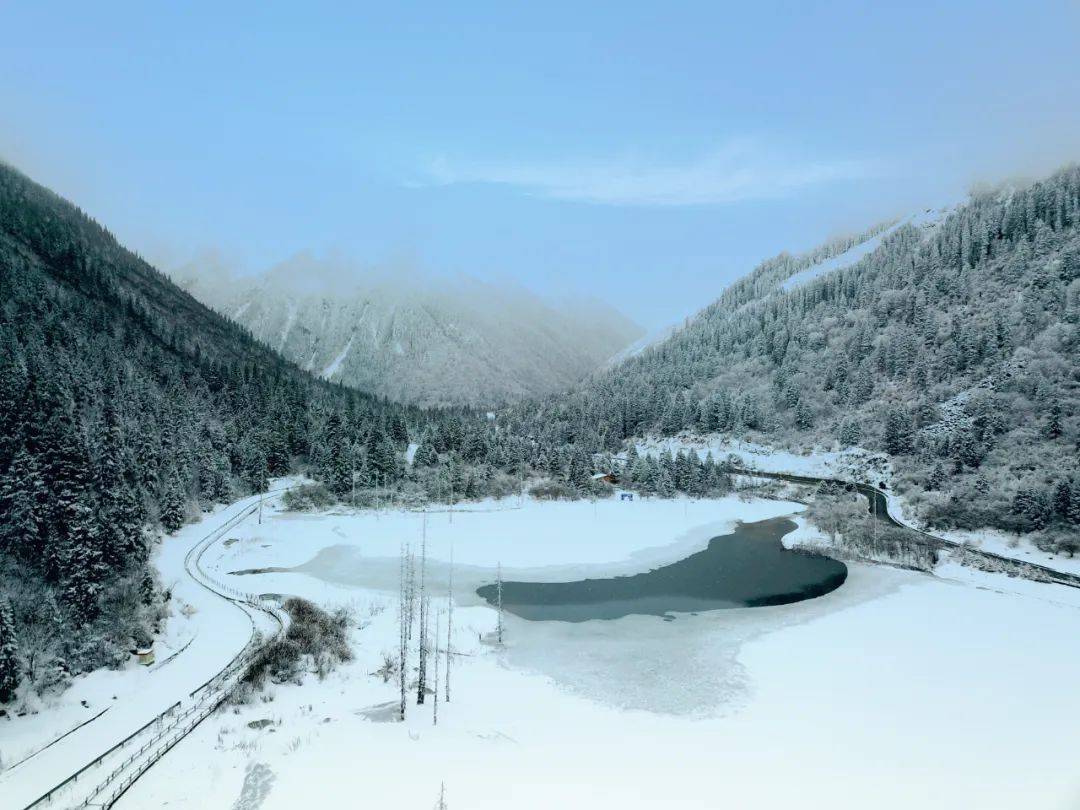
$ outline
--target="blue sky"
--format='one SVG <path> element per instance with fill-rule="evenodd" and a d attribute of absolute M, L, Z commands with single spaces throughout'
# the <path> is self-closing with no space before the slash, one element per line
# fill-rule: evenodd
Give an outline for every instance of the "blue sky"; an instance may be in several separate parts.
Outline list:
<path fill-rule="evenodd" d="M 303 251 L 344 253 L 363 263 L 411 262 L 434 272 L 512 279 L 547 295 L 590 295 L 610 302 L 647 326 L 663 325 L 703 306 L 762 258 L 785 249 L 797 250 L 914 208 L 953 200 L 974 182 L 1043 173 L 1080 155 L 1080 4 L 981 2 L 938 3 L 590 3 L 286 4 L 0 3 L 0 155 L 79 204 L 141 253 L 167 263 L 212 250 L 251 272 Z"/>

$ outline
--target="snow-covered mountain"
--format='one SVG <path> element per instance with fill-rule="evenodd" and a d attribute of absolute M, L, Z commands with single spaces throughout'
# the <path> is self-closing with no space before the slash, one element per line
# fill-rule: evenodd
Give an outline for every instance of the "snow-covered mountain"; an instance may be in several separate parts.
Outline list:
<path fill-rule="evenodd" d="M 564 390 L 599 367 L 639 337 L 643 330 L 611 308 L 597 302 L 548 303 L 525 290 L 464 278 L 435 278 L 410 270 L 359 270 L 346 261 L 300 255 L 258 276 L 238 277 L 213 263 L 195 262 L 174 271 L 174 279 L 197 298 L 243 325 L 262 341 L 313 374 L 399 401 L 423 405 L 492 404 Z"/>
<path fill-rule="evenodd" d="M 891 487 L 913 503 L 912 513 L 933 528 L 1037 533 L 1039 546 L 1073 553 L 1080 510 L 1069 512 L 1079 477 L 1076 449 L 1080 434 L 1077 335 L 1080 306 L 1080 167 L 1069 166 L 1041 181 L 975 190 L 962 204 L 927 209 L 798 255 L 784 253 L 765 261 L 666 338 L 649 344 L 539 412 L 530 430 L 564 436 L 600 436 L 612 446 L 634 437 L 723 434 L 788 448 L 857 447 L 889 454 L 894 475 Z"/>

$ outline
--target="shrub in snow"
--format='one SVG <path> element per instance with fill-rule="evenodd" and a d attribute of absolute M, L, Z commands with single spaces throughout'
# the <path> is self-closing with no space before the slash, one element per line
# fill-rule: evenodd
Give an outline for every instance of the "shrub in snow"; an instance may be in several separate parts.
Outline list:
<path fill-rule="evenodd" d="M 311 664 L 311 668 L 322 678 L 339 663 L 352 659 L 352 652 L 348 645 L 347 634 L 349 615 L 344 609 L 331 614 L 305 599 L 291 598 L 284 605 L 290 616 L 291 622 L 284 638 L 267 642 L 256 655 L 241 680 L 243 688 L 237 693 L 236 702 L 245 702 L 253 692 L 261 690 L 268 680 L 274 683 L 299 682 L 305 667 L 305 657 Z"/>
<path fill-rule="evenodd" d="M 529 490 L 529 494 L 533 497 L 540 500 L 560 500 L 564 499 L 569 500 L 577 499 L 579 495 L 576 489 L 568 483 L 549 479 L 540 482 L 532 486 Z"/>
<path fill-rule="evenodd" d="M 348 614 L 344 611 L 339 611 L 332 615 L 323 610 L 310 601 L 297 598 L 291 598 L 285 602 L 285 607 L 293 619 L 285 638 L 297 644 L 302 654 L 312 656 L 317 662 L 327 656 L 332 662 L 351 661 L 352 655 L 347 638 Z"/>
<path fill-rule="evenodd" d="M 337 500 L 323 484 L 309 484 L 288 490 L 283 497 L 284 506 L 288 509 L 294 511 L 312 511 L 325 508 L 333 504 Z"/>

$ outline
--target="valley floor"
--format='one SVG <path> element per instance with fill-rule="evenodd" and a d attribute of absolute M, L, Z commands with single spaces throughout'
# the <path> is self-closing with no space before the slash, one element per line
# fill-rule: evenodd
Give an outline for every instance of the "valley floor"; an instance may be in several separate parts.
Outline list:
<path fill-rule="evenodd" d="M 528 622 L 507 614 L 506 645 L 493 644 L 496 613 L 471 593 L 502 562 L 506 577 L 551 579 L 630 573 L 681 558 L 739 519 L 753 520 L 800 511 L 799 504 L 731 498 L 720 501 L 616 501 L 543 504 L 489 503 L 425 518 L 435 607 L 443 605 L 451 539 L 456 563 L 451 703 L 440 700 L 434 727 L 431 701 L 418 708 L 412 695 L 406 724 L 393 721 L 398 687 L 375 673 L 397 646 L 397 556 L 401 542 L 419 543 L 424 517 L 414 512 L 288 514 L 270 506 L 262 524 L 246 521 L 204 558 L 204 565 L 244 589 L 305 596 L 327 605 L 352 604 L 358 621 L 353 633 L 357 658 L 320 681 L 310 674 L 302 686 L 275 685 L 262 701 L 221 711 L 185 739 L 123 797 L 117 807 L 223 808 L 245 810 L 360 804 L 433 807 L 443 783 L 450 808 L 642 807 L 1065 808 L 1080 804 L 1080 779 L 1075 768 L 1080 706 L 1073 696 L 1080 677 L 1080 651 L 1073 642 L 1080 619 L 1080 591 L 987 574 L 944 563 L 936 576 L 853 564 L 847 584 L 822 598 L 794 605 L 680 615 L 671 621 L 643 616 L 580 623 Z M 226 576 L 227 572 L 272 567 L 302 570 Z"/>

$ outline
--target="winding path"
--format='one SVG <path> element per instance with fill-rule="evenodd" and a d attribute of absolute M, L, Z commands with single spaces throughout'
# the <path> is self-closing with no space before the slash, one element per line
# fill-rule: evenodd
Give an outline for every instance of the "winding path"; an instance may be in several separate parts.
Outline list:
<path fill-rule="evenodd" d="M 811 485 L 828 484 L 856 490 L 867 498 L 869 512 L 876 518 L 911 535 L 911 541 L 941 551 L 953 551 L 971 557 L 979 558 L 1007 573 L 1080 589 L 1080 575 L 1032 562 L 987 551 L 934 535 L 907 523 L 891 511 L 892 501 L 887 492 L 872 485 L 866 483 L 777 472 L 766 472 L 754 469 L 734 468 L 730 472 L 739 475 L 786 481 L 791 483 Z"/>
<path fill-rule="evenodd" d="M 202 555 L 235 526 L 259 512 L 261 501 L 289 488 L 285 487 L 240 501 L 163 541 L 157 564 L 166 582 L 176 581 L 172 587 L 174 599 L 193 607 L 197 631 L 188 646 L 171 660 L 169 668 L 147 671 L 142 684 L 99 716 L 20 765 L 0 774 L 0 810 L 36 810 L 40 808 L 109 807 L 148 769 L 219 706 L 230 694 L 265 634 L 275 638 L 287 628 L 288 614 L 259 595 L 240 592 L 216 579 L 202 568 Z"/>

